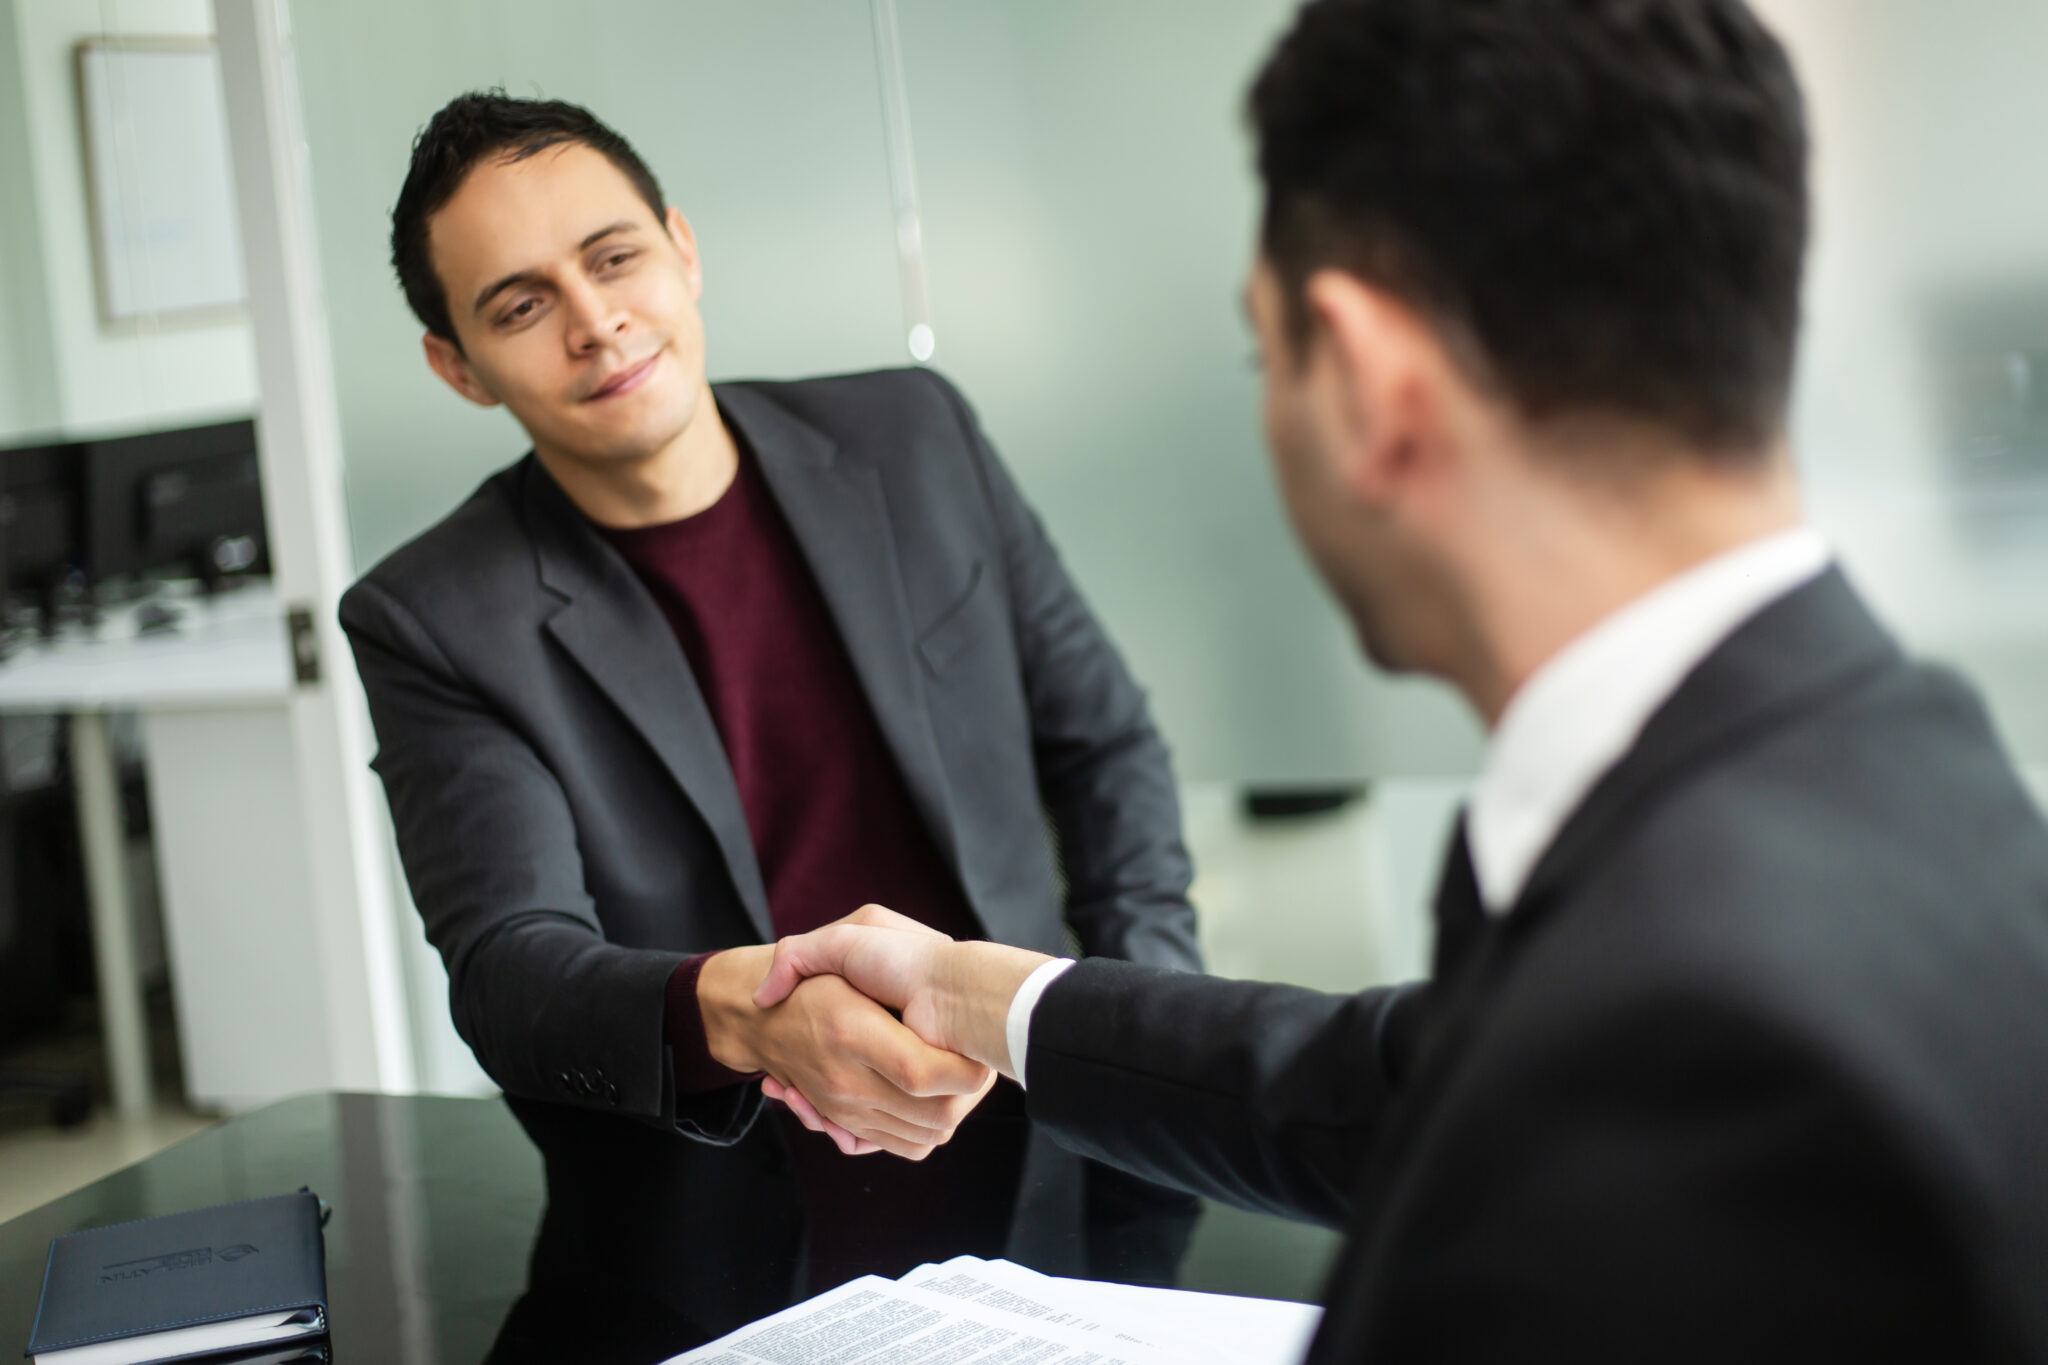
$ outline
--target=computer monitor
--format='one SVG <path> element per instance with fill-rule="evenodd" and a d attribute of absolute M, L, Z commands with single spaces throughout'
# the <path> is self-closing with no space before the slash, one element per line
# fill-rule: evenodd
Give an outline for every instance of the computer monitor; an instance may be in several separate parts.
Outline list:
<path fill-rule="evenodd" d="M 155 576 L 194 576 L 213 586 L 239 576 L 267 573 L 269 569 L 254 421 L 241 421 L 78 443 L 84 490 L 84 570 L 95 587 L 142 583 Z"/>
<path fill-rule="evenodd" d="M 0 590 L 10 597 L 47 594 L 76 569 L 81 554 L 80 471 L 75 450 L 61 443 L 0 449 Z"/>

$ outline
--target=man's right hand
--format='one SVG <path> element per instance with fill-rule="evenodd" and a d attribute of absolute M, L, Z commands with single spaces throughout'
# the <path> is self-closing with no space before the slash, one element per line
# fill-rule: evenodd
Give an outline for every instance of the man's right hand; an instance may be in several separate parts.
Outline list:
<path fill-rule="evenodd" d="M 918 1161 L 945 1142 L 992 1085 L 996 1074 L 985 1066 L 926 1044 L 887 1011 L 834 975 L 806 979 L 773 1008 L 758 1007 L 753 1000 L 775 956 L 774 945 L 722 951 L 705 961 L 698 977 L 698 1001 L 712 1058 L 736 1072 L 761 1072 L 802 1095 L 829 1124 L 825 1130 L 849 1156 L 882 1149 Z"/>

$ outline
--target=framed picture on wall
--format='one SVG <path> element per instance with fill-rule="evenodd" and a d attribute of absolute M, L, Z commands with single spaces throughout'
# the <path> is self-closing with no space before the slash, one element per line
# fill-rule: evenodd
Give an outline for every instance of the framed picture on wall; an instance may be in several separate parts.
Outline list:
<path fill-rule="evenodd" d="M 77 48 L 78 79 L 101 319 L 111 324 L 156 319 L 203 322 L 240 313 L 246 294 L 218 55 L 210 40 L 190 38 L 89 39 Z"/>

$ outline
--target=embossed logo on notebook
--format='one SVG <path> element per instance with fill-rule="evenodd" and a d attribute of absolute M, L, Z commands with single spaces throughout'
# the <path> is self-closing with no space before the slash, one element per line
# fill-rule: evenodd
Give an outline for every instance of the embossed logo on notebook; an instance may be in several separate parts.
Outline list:
<path fill-rule="evenodd" d="M 172 1271 L 200 1268 L 210 1264 L 215 1259 L 231 1263 L 258 1252 L 258 1248 L 249 1244 L 236 1244 L 217 1251 L 210 1246 L 183 1250 L 167 1254 L 110 1264 L 102 1267 L 101 1283 L 141 1279 Z"/>

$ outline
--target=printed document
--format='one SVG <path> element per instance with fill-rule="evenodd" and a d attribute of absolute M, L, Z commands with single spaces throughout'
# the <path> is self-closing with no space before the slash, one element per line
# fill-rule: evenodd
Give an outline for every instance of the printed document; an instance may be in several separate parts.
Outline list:
<path fill-rule="evenodd" d="M 1169 1365 L 1298 1365 L 1320 1318 L 1320 1310 L 1309 1305 L 1049 1277 L 1006 1261 L 961 1257 L 943 1264 L 922 1266 L 897 1281 L 865 1276 L 664 1363 L 668 1365 Z"/>

